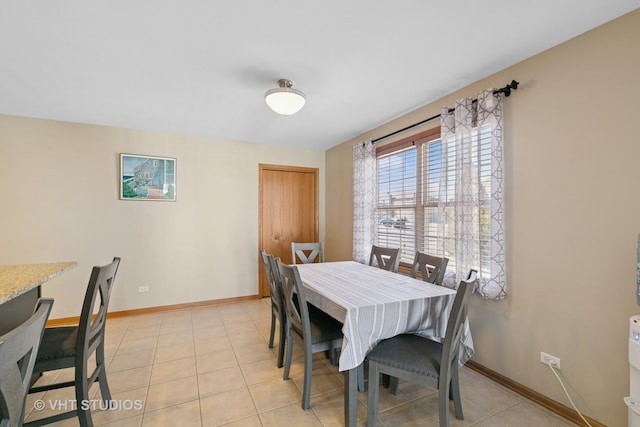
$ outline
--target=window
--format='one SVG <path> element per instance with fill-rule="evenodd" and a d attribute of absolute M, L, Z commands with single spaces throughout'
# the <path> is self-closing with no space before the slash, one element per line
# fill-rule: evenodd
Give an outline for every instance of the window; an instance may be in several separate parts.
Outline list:
<path fill-rule="evenodd" d="M 447 145 L 446 158 L 443 159 L 443 146 L 439 127 L 405 140 L 378 148 L 377 161 L 378 202 L 377 207 L 378 229 L 377 244 L 381 246 L 401 248 L 401 263 L 412 264 L 416 250 L 449 258 L 449 269 L 455 270 L 456 264 L 455 238 L 455 210 L 467 201 L 456 198 L 456 172 L 458 167 L 470 167 L 477 177 L 479 209 L 472 211 L 478 228 L 477 234 L 481 250 L 470 263 L 481 269 L 489 265 L 490 251 L 491 177 L 490 128 L 480 129 L 471 144 L 471 149 L 466 157 L 468 164 L 454 165 L 458 158 L 453 141 L 444 140 Z M 447 174 L 443 175 L 443 160 L 448 163 Z"/>
<path fill-rule="evenodd" d="M 434 182 L 430 184 L 428 170 L 432 169 L 435 174 L 435 165 L 439 165 L 440 158 L 438 153 L 440 129 L 436 128 L 413 137 L 377 149 L 377 174 L 378 192 L 377 215 L 377 244 L 381 246 L 401 248 L 401 263 L 412 264 L 416 250 L 437 254 L 435 247 L 430 250 L 425 249 L 436 235 L 437 230 L 428 225 L 437 210 L 437 188 L 433 188 Z M 427 210 L 425 202 L 430 202 L 431 211 Z"/>

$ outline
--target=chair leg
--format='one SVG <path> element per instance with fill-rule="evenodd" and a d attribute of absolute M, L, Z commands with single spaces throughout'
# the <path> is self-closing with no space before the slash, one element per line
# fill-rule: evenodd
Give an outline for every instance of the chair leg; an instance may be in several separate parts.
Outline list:
<path fill-rule="evenodd" d="M 337 366 L 338 363 L 337 348 L 332 348 L 330 351 L 330 362 L 332 366 Z"/>
<path fill-rule="evenodd" d="M 285 360 L 284 367 L 283 380 L 287 380 L 289 378 L 289 374 L 292 356 L 292 335 L 289 328 L 288 328 L 287 333 L 287 339 L 286 337 L 287 345 L 287 352 Z"/>
<path fill-rule="evenodd" d="M 283 321 L 279 321 L 279 335 L 278 356 L 277 367 L 279 368 L 283 367 L 283 360 L 285 348 L 285 337 L 286 333 L 285 328 L 285 324 Z"/>
<path fill-rule="evenodd" d="M 384 388 L 389 388 L 390 384 L 390 376 L 387 374 L 382 374 L 382 384 Z"/>
<path fill-rule="evenodd" d="M 111 400 L 111 395 L 108 384 L 104 367 L 100 370 L 102 371 L 98 377 L 98 381 L 102 398 L 102 399 L 107 405 Z"/>
<path fill-rule="evenodd" d="M 101 394 L 103 401 L 106 403 L 111 400 L 111 395 L 107 380 L 106 367 L 104 355 L 104 349 L 103 344 L 98 346 L 96 353 L 96 363 L 100 370 L 100 372 L 98 376 L 98 380 Z"/>
<path fill-rule="evenodd" d="M 449 390 L 449 383 L 441 382 L 439 389 L 439 394 L 438 398 L 439 402 L 439 427 L 449 427 Z"/>
<path fill-rule="evenodd" d="M 375 427 L 377 422 L 379 390 L 379 372 L 377 363 L 369 361 L 368 389 L 367 412 L 367 427 Z"/>
<path fill-rule="evenodd" d="M 450 387 L 450 396 L 454 403 L 455 414 L 456 418 L 462 420 L 464 419 L 462 407 L 461 403 L 461 399 L 459 383 L 458 378 L 458 372 L 457 368 L 453 369 L 451 382 Z"/>
<path fill-rule="evenodd" d="M 275 333 L 275 329 L 276 317 L 274 312 L 272 310 L 271 316 L 271 320 L 270 335 L 268 347 L 273 348 L 274 337 Z"/>
<path fill-rule="evenodd" d="M 76 411 L 79 421 L 80 427 L 93 427 L 92 419 L 90 409 L 90 404 L 87 408 L 87 404 L 89 401 L 89 389 L 91 385 L 88 382 L 86 366 L 81 367 L 76 365 L 75 388 L 77 407 Z"/>
<path fill-rule="evenodd" d="M 391 376 L 389 378 L 389 388 L 390 392 L 392 395 L 396 395 L 398 388 L 399 382 L 399 378 Z"/>
<path fill-rule="evenodd" d="M 304 366 L 304 382 L 303 391 L 302 408 L 305 410 L 310 409 L 311 380 L 312 378 L 312 355 L 311 350 L 305 343 Z"/>

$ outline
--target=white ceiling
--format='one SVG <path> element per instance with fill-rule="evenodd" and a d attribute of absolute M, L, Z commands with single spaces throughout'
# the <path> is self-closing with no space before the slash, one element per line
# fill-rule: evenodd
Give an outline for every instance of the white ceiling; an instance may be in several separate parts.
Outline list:
<path fill-rule="evenodd" d="M 243 1 L 183 0 L 0 0 L 0 114 L 23 116 L 212 137 L 222 139 L 320 149 L 329 148 L 639 7 L 640 0 L 445 0 L 438 2 L 423 0 L 323 0 L 247 0 Z M 281 78 L 288 78 L 308 96 L 306 106 L 295 116 L 279 116 L 267 108 L 262 96 Z"/>

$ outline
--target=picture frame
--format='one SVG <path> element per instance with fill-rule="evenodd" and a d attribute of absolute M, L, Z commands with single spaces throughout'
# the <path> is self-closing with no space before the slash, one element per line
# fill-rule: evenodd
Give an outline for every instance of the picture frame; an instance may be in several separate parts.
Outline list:
<path fill-rule="evenodd" d="M 173 158 L 130 154 L 120 153 L 120 200 L 127 200 L 154 201 L 176 201 L 176 159 Z"/>

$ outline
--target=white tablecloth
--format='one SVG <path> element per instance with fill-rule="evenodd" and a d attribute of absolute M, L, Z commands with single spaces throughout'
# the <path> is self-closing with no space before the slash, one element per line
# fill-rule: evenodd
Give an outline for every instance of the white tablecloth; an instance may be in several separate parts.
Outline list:
<path fill-rule="evenodd" d="M 413 333 L 433 339 L 444 338 L 448 319 L 455 295 L 455 290 L 434 285 L 397 273 L 387 271 L 350 261 L 297 265 L 306 293 L 307 301 L 324 311 L 343 323 L 343 345 L 339 363 L 339 370 L 343 371 L 355 368 L 363 362 L 367 353 L 381 340 L 405 333 Z M 473 343 L 467 319 L 465 324 L 460 351 L 460 364 L 465 363 L 473 353 Z"/>

